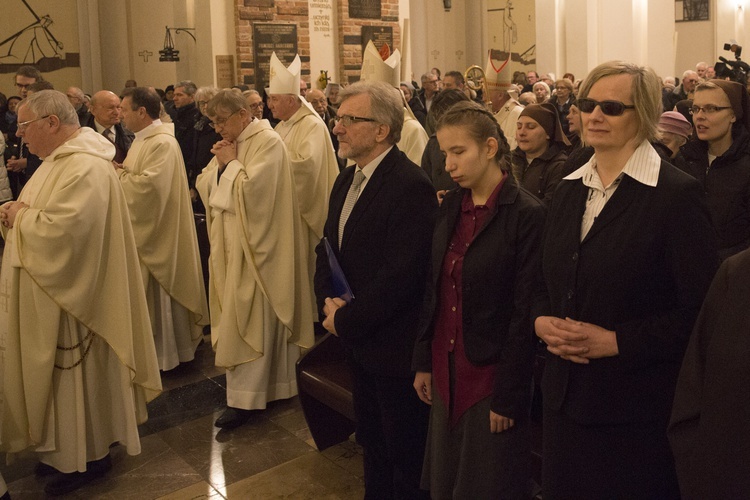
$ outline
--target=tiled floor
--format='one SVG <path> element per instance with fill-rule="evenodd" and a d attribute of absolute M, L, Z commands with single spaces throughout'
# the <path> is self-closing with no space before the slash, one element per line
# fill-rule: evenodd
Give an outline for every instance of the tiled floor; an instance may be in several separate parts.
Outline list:
<path fill-rule="evenodd" d="M 113 469 L 109 475 L 71 494 L 66 498 L 97 499 L 277 499 L 361 499 L 364 493 L 361 449 L 355 444 L 348 441 L 319 453 L 312 440 L 297 398 L 273 403 L 246 425 L 231 431 L 223 431 L 213 426 L 213 422 L 223 409 L 225 400 L 225 375 L 213 365 L 213 355 L 207 338 L 199 347 L 195 360 L 163 374 L 164 393 L 149 404 L 149 421 L 141 426 L 142 454 L 129 457 L 120 446 L 112 447 Z M 13 500 L 44 498 L 44 479 L 36 477 L 33 471 L 37 461 L 32 453 L 24 453 L 14 464 L 0 466 Z"/>

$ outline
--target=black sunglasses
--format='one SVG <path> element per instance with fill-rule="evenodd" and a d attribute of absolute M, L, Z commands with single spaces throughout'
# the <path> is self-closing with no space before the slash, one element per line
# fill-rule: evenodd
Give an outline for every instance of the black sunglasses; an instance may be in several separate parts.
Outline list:
<path fill-rule="evenodd" d="M 609 100 L 601 101 L 585 98 L 577 99 L 577 106 L 582 113 L 592 113 L 597 106 L 599 106 L 603 114 L 610 116 L 619 116 L 623 114 L 626 109 L 634 109 L 635 105 L 627 105 L 619 101 Z"/>

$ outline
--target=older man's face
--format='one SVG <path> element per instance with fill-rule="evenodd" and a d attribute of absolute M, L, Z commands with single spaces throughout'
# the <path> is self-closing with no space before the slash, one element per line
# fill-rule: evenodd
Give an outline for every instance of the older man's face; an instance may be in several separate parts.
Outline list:
<path fill-rule="evenodd" d="M 305 97 L 307 101 L 311 104 L 317 113 L 323 118 L 327 109 L 327 100 L 324 93 L 318 89 L 314 89 L 309 91 Z"/>
<path fill-rule="evenodd" d="M 96 94 L 90 110 L 91 113 L 99 124 L 105 127 L 110 127 L 120 122 L 120 100 L 118 96 L 110 92 L 103 91 Z"/>
<path fill-rule="evenodd" d="M 258 94 L 253 93 L 246 96 L 246 102 L 252 114 L 258 119 L 263 119 L 263 102 L 261 96 Z"/>
<path fill-rule="evenodd" d="M 690 72 L 684 77 L 683 82 L 683 88 L 686 93 L 691 93 L 694 91 L 697 84 L 700 80 L 699 75 L 695 72 Z"/>

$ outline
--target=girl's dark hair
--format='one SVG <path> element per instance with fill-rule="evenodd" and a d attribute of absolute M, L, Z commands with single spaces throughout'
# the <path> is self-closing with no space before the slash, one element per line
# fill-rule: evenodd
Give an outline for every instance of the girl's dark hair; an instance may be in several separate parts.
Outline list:
<path fill-rule="evenodd" d="M 500 127 L 493 114 L 480 104 L 470 101 L 463 101 L 455 104 L 442 115 L 437 125 L 436 131 L 447 126 L 454 126 L 464 128 L 478 144 L 483 144 L 490 138 L 495 138 L 498 143 L 498 149 L 495 156 L 496 161 L 503 169 L 507 170 L 506 158 L 510 151 L 509 145 Z"/>

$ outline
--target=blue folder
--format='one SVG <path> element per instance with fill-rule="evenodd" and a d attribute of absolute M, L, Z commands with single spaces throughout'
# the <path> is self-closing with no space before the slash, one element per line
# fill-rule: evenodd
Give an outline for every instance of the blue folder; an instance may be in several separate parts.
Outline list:
<path fill-rule="evenodd" d="M 349 304 L 354 298 L 354 296 L 342 269 L 326 236 L 323 239 L 327 253 L 331 274 L 332 284 L 335 296 L 339 297 Z"/>

